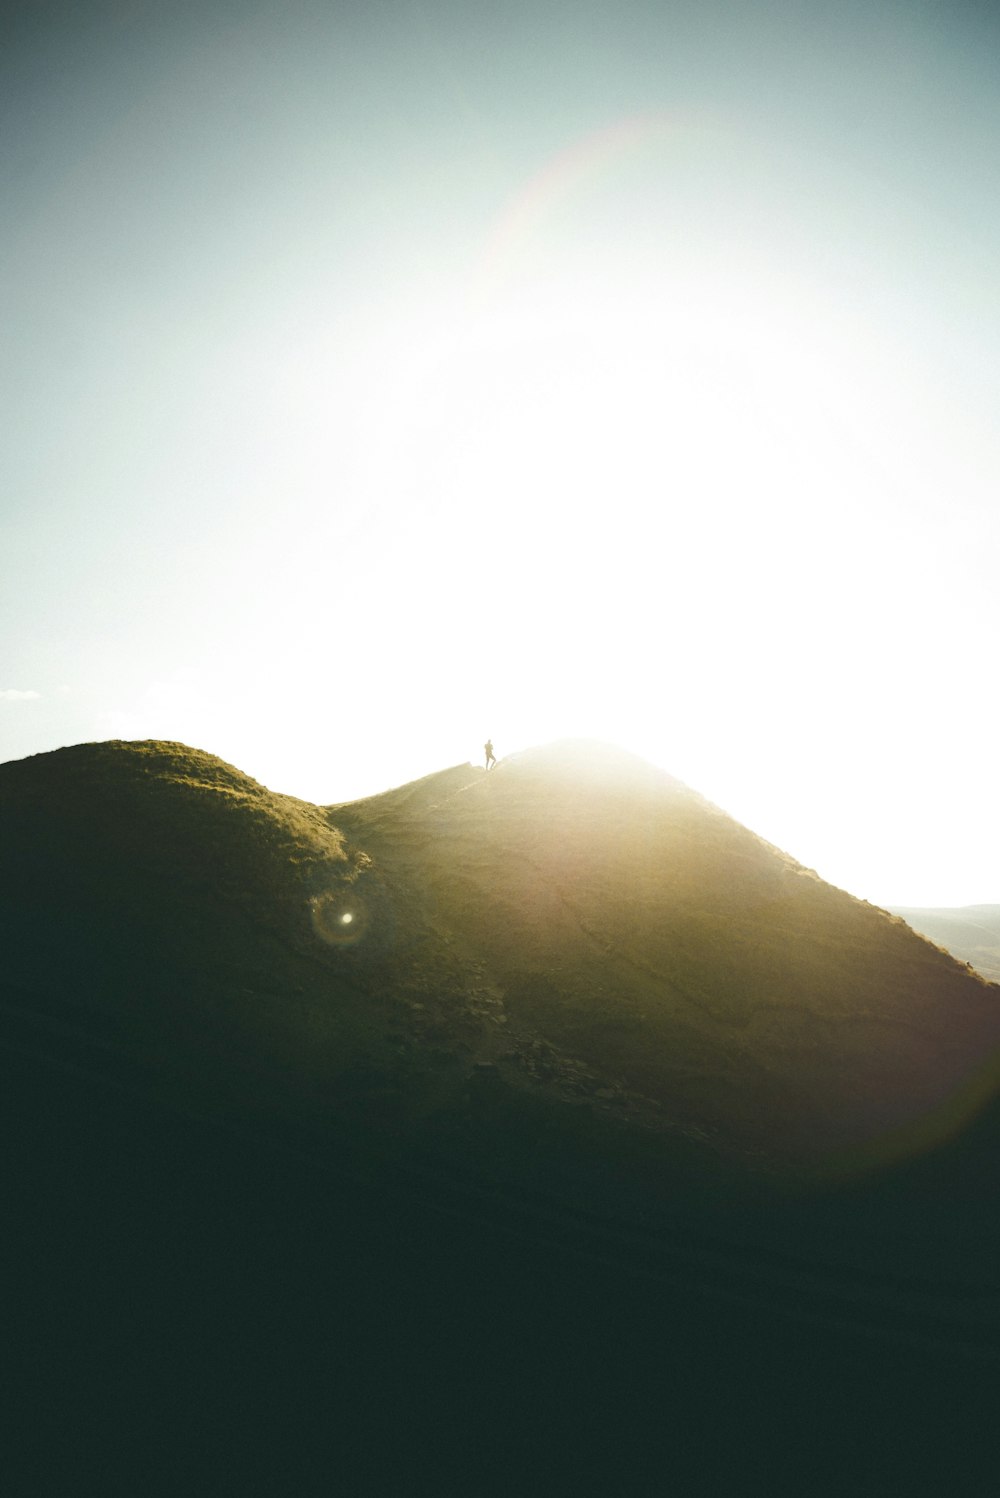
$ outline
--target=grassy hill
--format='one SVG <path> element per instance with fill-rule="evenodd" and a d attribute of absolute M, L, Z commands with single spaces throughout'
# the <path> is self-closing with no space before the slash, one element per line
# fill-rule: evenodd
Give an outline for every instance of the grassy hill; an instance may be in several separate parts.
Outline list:
<path fill-rule="evenodd" d="M 575 1492 L 599 1476 L 622 1491 L 659 1491 L 666 1461 L 684 1492 L 860 1492 L 858 1473 L 898 1472 L 903 1431 L 931 1431 L 946 1384 L 951 1432 L 967 1453 L 991 1410 L 1000 1353 L 991 1279 L 1000 1239 L 994 1187 L 1000 990 L 887 914 L 833 889 L 672 778 L 614 749 L 567 743 L 513 757 L 489 773 L 462 765 L 363 801 L 321 808 L 272 793 L 210 755 L 172 743 L 91 744 L 0 766 L 0 1059 L 5 1138 L 4 1229 L 21 1292 L 11 1342 L 26 1492 L 64 1492 L 99 1470 L 102 1491 L 307 1492 Z M 955 1479 L 951 1457 L 910 1435 L 906 1491 Z M 840 1449 L 843 1400 L 870 1408 L 870 1428 Z"/>
<path fill-rule="evenodd" d="M 906 1150 L 908 1129 L 952 1128 L 952 1105 L 991 1086 L 990 1056 L 1000 1040 L 1000 991 L 887 914 L 829 886 L 670 777 L 616 750 L 577 743 L 526 753 L 488 773 L 463 765 L 365 801 L 323 809 L 272 793 L 210 755 L 167 744 L 96 744 L 0 768 L 5 978 L 42 1008 L 96 1017 L 181 1087 L 202 1080 L 237 1106 L 262 1107 L 262 1098 L 313 1123 L 363 1113 L 366 1128 L 397 1130 L 401 1118 L 443 1137 L 472 1092 L 545 1116 L 571 1133 L 598 1120 L 677 1152 L 693 1144 L 746 1168 L 818 1164 L 849 1149 Z"/>
<path fill-rule="evenodd" d="M 969 1099 L 993 1084 L 990 1058 L 1000 1036 L 1000 992 L 913 933 L 901 920 L 831 887 L 670 777 L 618 751 L 571 743 L 520 756 L 490 773 L 457 770 L 373 800 L 330 810 L 338 825 L 366 848 L 397 901 L 460 962 L 489 1022 L 478 1051 L 512 1089 L 534 1083 L 569 1104 L 579 1099 L 669 1139 L 702 1139 L 730 1159 L 762 1162 L 819 1161 L 827 1152 L 874 1145 L 906 1150 L 906 1128 L 952 1128 L 956 1092 Z"/>

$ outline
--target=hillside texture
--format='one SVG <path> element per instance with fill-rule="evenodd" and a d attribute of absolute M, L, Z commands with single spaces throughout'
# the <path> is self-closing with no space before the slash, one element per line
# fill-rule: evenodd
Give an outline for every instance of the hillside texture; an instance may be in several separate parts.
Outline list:
<path fill-rule="evenodd" d="M 492 772 L 460 771 L 329 813 L 364 848 L 410 918 L 456 956 L 492 1022 L 479 1050 L 512 1087 L 531 1079 L 569 1101 L 585 1097 L 649 1127 L 712 1141 L 728 1155 L 802 1157 L 882 1139 L 946 1110 L 958 1090 L 992 1085 L 991 1056 L 1000 1038 L 1000 991 L 913 933 L 903 921 L 836 890 L 673 779 L 617 751 L 572 744 L 520 756 Z"/>
<path fill-rule="evenodd" d="M 6 1486 L 13 1493 L 547 1494 L 982 1493 L 980 1459 L 994 1455 L 1000 1352 L 996 1073 L 1000 990 L 890 916 L 830 887 L 667 775 L 609 748 L 562 744 L 509 759 L 488 774 L 465 764 L 362 802 L 321 808 L 272 793 L 214 757 L 174 743 L 93 744 L 0 766 L 0 1091 L 4 1241 L 12 1286 L 5 1327 Z"/>
<path fill-rule="evenodd" d="M 572 743 L 520 755 L 489 773 L 463 765 L 366 801 L 322 809 L 272 793 L 213 757 L 175 744 L 107 744 L 81 747 L 0 767 L 5 978 L 37 1011 L 112 1027 L 123 1046 L 181 1087 L 197 1079 L 252 1111 L 270 1103 L 316 1123 L 344 1117 L 377 1134 L 419 1125 L 444 1143 L 465 1111 L 542 1109 L 554 1128 L 612 1127 L 667 1150 L 704 1149 L 721 1161 L 766 1168 L 840 1161 L 846 1152 L 905 1153 L 914 1130 L 924 1143 L 989 1094 L 1000 1033 L 1000 991 L 892 916 L 831 887 L 670 777 L 616 750 Z"/>

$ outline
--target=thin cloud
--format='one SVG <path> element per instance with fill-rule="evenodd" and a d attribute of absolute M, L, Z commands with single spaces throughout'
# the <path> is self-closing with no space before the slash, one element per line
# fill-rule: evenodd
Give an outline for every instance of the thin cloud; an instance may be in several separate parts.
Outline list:
<path fill-rule="evenodd" d="M 41 694 L 34 690 L 0 689 L 0 701 L 23 701 L 40 699 Z"/>

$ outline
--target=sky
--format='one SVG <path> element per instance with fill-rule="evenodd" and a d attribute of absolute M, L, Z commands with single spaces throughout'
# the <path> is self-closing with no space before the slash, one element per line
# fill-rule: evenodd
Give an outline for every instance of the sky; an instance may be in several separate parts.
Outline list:
<path fill-rule="evenodd" d="M 1000 901 L 1000 812 L 996 792 L 1000 434 L 1000 24 L 987 4 L 700 0 L 518 0 L 492 8 L 432 0 L 44 3 L 7 6 L 0 43 L 0 464 L 0 761 L 103 738 L 166 738 L 212 751 L 275 790 L 323 803 L 353 799 L 480 756 L 487 735 L 502 756 L 569 735 L 613 741 L 662 766 L 833 883 L 877 904 L 954 905 Z"/>

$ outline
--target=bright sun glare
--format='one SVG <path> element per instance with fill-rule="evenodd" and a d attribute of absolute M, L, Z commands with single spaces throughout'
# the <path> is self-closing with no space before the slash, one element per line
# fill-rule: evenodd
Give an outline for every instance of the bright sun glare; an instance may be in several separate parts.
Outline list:
<path fill-rule="evenodd" d="M 398 359 L 394 380 L 382 382 L 376 424 L 389 440 L 373 447 L 381 494 L 403 514 L 391 583 L 404 600 L 420 588 L 422 610 L 433 624 L 479 614 L 486 599 L 508 662 L 521 701 L 552 693 L 603 708 L 602 729 L 615 738 L 633 723 L 639 682 L 648 692 L 668 668 L 704 685 L 731 675 L 731 661 L 754 650 L 788 675 L 802 677 L 815 668 L 816 625 L 835 605 L 837 619 L 820 627 L 821 646 L 849 644 L 868 624 L 863 595 L 846 601 L 840 580 L 856 567 L 854 525 L 865 507 L 886 409 L 867 404 L 848 355 L 831 331 L 823 344 L 814 318 L 797 334 L 795 305 L 754 304 L 735 291 L 724 305 L 717 287 L 690 287 L 678 304 L 632 298 L 596 306 L 554 299 L 462 323 L 450 337 L 414 336 Z M 413 547 L 420 543 L 431 576 L 413 577 Z M 787 628 L 800 609 L 809 612 L 812 628 Z M 853 363 L 870 367 L 867 350 L 855 349 Z M 553 643 L 558 644 L 558 681 L 552 668 Z M 870 516 L 869 539 L 882 522 Z"/>
<path fill-rule="evenodd" d="M 859 714 L 871 724 L 892 704 L 883 661 L 872 645 L 904 613 L 916 655 L 923 646 L 913 607 L 929 563 L 919 533 L 898 534 L 889 493 L 919 486 L 919 445 L 897 439 L 911 417 L 905 392 L 887 401 L 882 352 L 866 334 L 789 282 L 700 280 L 689 272 L 670 291 L 550 284 L 490 308 L 461 307 L 454 317 L 395 331 L 371 410 L 368 480 L 390 521 L 383 581 L 398 618 L 422 619 L 421 659 L 445 658 L 464 692 L 438 712 L 437 725 L 452 743 L 465 742 L 472 722 L 502 723 L 504 742 L 517 747 L 579 732 L 617 742 L 660 762 L 797 852 L 795 825 L 770 814 L 771 803 L 817 807 L 817 765 L 795 745 L 822 734 L 828 754 L 850 745 Z M 896 690 L 905 694 L 913 683 L 905 660 L 895 662 Z M 850 796 L 851 761 L 849 751 L 840 759 L 840 787 Z M 449 763 L 446 750 L 426 765 Z"/>
<path fill-rule="evenodd" d="M 926 519 L 940 494 L 963 491 L 959 441 L 901 345 L 792 257 L 784 244 L 708 260 L 680 231 L 657 241 L 656 257 L 633 250 L 615 201 L 565 227 L 556 212 L 520 220 L 500 262 L 425 296 L 419 285 L 344 345 L 321 331 L 305 352 L 297 338 L 280 368 L 283 408 L 295 430 L 293 464 L 280 481 L 314 496 L 308 553 L 297 551 L 278 613 L 292 623 L 283 633 L 264 614 L 245 621 L 256 669 L 248 691 L 194 701 L 190 728 L 172 699 L 155 723 L 114 723 L 120 737 L 179 736 L 212 746 L 268 783 L 321 801 L 360 798 L 467 758 L 493 733 L 500 753 L 576 735 L 615 742 L 666 768 L 831 879 L 882 900 L 909 886 L 906 856 L 858 889 L 852 853 L 883 811 L 907 823 L 935 760 L 951 756 L 949 714 L 924 715 L 916 751 L 904 735 L 930 674 L 953 681 L 975 619 L 963 624 L 957 587 L 946 618 L 926 602 L 941 595 L 941 536 Z M 258 705 L 258 682 L 274 680 L 296 705 L 319 703 L 290 748 L 288 718 Z M 263 527 L 260 564 L 271 567 L 275 530 Z M 348 639 L 333 682 L 328 669 L 330 644 Z M 889 822 L 869 837 L 900 846 Z"/>

